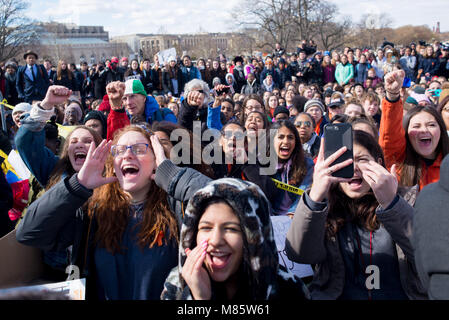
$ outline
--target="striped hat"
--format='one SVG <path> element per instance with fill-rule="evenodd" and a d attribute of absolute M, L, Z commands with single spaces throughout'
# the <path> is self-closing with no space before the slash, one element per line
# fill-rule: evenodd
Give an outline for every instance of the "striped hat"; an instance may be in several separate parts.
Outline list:
<path fill-rule="evenodd" d="M 146 96 L 147 96 L 147 94 L 141 81 L 137 79 L 130 79 L 125 82 L 125 90 L 124 95 L 131 94 L 140 94 Z"/>

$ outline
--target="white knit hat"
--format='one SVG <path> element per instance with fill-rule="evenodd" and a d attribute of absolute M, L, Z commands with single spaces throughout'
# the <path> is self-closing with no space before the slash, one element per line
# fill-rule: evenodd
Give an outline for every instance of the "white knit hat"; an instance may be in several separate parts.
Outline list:
<path fill-rule="evenodd" d="M 23 102 L 25 103 L 20 103 L 16 105 L 13 109 L 12 114 L 13 115 L 17 112 L 30 112 L 32 108 L 31 104 L 27 103 Z"/>

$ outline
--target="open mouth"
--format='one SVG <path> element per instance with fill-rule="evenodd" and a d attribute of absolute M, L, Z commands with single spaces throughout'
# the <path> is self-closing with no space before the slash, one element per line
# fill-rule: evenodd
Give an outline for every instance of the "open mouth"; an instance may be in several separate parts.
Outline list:
<path fill-rule="evenodd" d="M 352 186 L 357 187 L 361 185 L 363 181 L 363 179 L 358 177 L 356 177 L 352 179 L 347 183 Z"/>
<path fill-rule="evenodd" d="M 137 166 L 131 165 L 126 165 L 121 168 L 122 173 L 123 177 L 128 178 L 132 178 L 136 176 L 137 176 L 138 172 L 139 172 L 139 168 Z"/>
<path fill-rule="evenodd" d="M 356 191 L 360 190 L 362 186 L 363 180 L 361 177 L 353 177 L 348 183 L 349 187 L 352 191 Z"/>
<path fill-rule="evenodd" d="M 285 147 L 281 146 L 279 150 L 280 155 L 283 156 L 289 156 L 290 152 L 290 148 L 289 147 Z"/>
<path fill-rule="evenodd" d="M 209 252 L 208 255 L 210 266 L 214 269 L 221 269 L 227 266 L 230 260 L 231 255 L 230 253 L 220 252 Z"/>
<path fill-rule="evenodd" d="M 419 145 L 423 147 L 427 147 L 431 146 L 432 142 L 432 139 L 429 137 L 424 137 L 426 138 L 422 138 L 418 139 L 418 141 Z"/>
<path fill-rule="evenodd" d="M 84 152 L 78 151 L 80 152 L 75 152 L 74 157 L 76 165 L 77 164 L 82 165 L 84 162 L 87 156 L 87 153 L 83 151 Z"/>
<path fill-rule="evenodd" d="M 258 128 L 257 124 L 250 124 L 249 123 L 248 128 L 247 130 L 256 131 L 258 130 Z"/>

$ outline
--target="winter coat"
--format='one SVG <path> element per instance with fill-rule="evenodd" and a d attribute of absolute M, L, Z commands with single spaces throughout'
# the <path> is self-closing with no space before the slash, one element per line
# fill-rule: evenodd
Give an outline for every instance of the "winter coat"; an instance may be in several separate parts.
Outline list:
<path fill-rule="evenodd" d="M 368 63 L 358 63 L 355 68 L 354 73 L 355 73 L 354 78 L 356 83 L 361 83 L 362 85 L 365 81 L 367 77 L 368 71 L 371 67 L 372 66 Z"/>
<path fill-rule="evenodd" d="M 164 70 L 162 76 L 163 84 L 162 82 L 164 94 L 165 93 L 166 94 L 170 93 L 175 96 L 179 96 L 181 92 L 181 90 L 180 86 L 182 82 L 182 77 L 181 70 L 178 68 L 175 69 L 173 78 L 171 78 L 170 73 L 167 66 Z M 177 81 L 177 89 L 176 91 L 173 83 L 173 80 Z"/>
<path fill-rule="evenodd" d="M 423 70 L 421 76 L 423 76 L 427 73 L 429 73 L 431 77 L 437 74 L 437 73 L 439 69 L 439 58 L 429 57 L 427 58 L 423 58 L 419 63 L 418 69 L 422 69 Z"/>
<path fill-rule="evenodd" d="M 251 83 L 247 80 L 245 85 L 242 87 L 241 94 L 248 95 L 252 94 L 256 94 L 261 95 L 262 93 L 262 89 L 260 85 L 258 84 L 256 79 L 253 79 L 255 80 Z"/>
<path fill-rule="evenodd" d="M 314 162 L 311 158 L 305 157 L 306 170 L 307 170 L 306 174 L 301 182 L 296 184 L 292 184 L 289 182 L 291 166 L 291 160 L 283 165 L 279 162 L 276 174 L 271 177 L 282 182 L 293 186 L 303 190 L 307 190 L 311 186 L 313 177 L 314 166 Z M 276 189 L 274 197 L 275 201 L 272 201 L 273 207 L 273 215 L 283 215 L 295 212 L 296 207 L 298 203 L 300 197 L 298 194 L 294 193 L 281 189 Z M 285 207 L 288 200 L 288 208 Z"/>
<path fill-rule="evenodd" d="M 342 62 L 338 64 L 335 71 L 335 78 L 337 82 L 341 85 L 344 85 L 348 83 L 354 76 L 354 68 L 352 64 L 348 62 L 344 66 Z"/>
<path fill-rule="evenodd" d="M 401 66 L 405 72 L 407 78 L 411 79 L 413 82 L 415 79 L 415 71 L 417 64 L 417 60 L 415 56 L 404 56 L 399 59 L 399 62 Z"/>
<path fill-rule="evenodd" d="M 325 84 L 330 83 L 334 83 L 335 81 L 335 71 L 336 67 L 332 65 L 328 65 L 328 66 L 323 67 L 323 83 Z"/>
<path fill-rule="evenodd" d="M 167 239 L 167 245 L 163 241 L 154 247 L 141 250 L 141 254 L 137 256 L 128 256 L 124 253 L 108 254 L 109 258 L 130 261 L 129 265 L 124 266 L 117 264 L 105 266 L 98 265 L 99 259 L 97 255 L 99 249 L 103 249 L 103 263 L 105 259 L 104 248 L 99 248 L 94 240 L 98 224 L 94 212 L 92 218 L 88 217 L 84 208 L 93 191 L 86 188 L 80 184 L 76 174 L 62 180 L 47 191 L 29 207 L 26 215 L 18 226 L 16 233 L 16 239 L 23 244 L 39 248 L 45 252 L 52 251 L 62 251 L 66 248 L 71 247 L 71 251 L 68 255 L 67 265 L 71 264 L 79 267 L 81 276 L 86 278 L 92 297 L 117 299 L 156 299 L 162 290 L 163 279 L 168 273 L 171 267 L 167 270 L 159 269 L 165 267 L 167 260 L 176 257 L 176 246 Z M 131 284 L 127 284 L 134 291 L 124 292 L 117 291 L 118 283 L 110 283 L 101 281 L 109 270 L 115 270 L 117 274 L 105 278 L 123 279 L 123 270 L 133 270 L 126 276 Z M 146 259 L 146 255 L 156 251 L 160 253 L 152 257 L 160 255 L 159 260 L 153 260 L 147 271 L 138 264 L 139 259 Z M 138 245 L 131 236 L 123 238 L 121 245 L 130 250 Z M 141 279 L 134 279 L 134 272 L 142 273 L 146 276 Z M 135 212 L 130 207 L 130 214 Z M 100 271 L 106 267 L 105 272 Z M 132 220 L 130 216 L 128 223 Z"/>
<path fill-rule="evenodd" d="M 194 194 L 187 206 L 181 230 L 178 267 L 174 268 L 167 279 L 161 296 L 162 300 L 189 300 L 193 299 L 189 288 L 181 275 L 181 271 L 186 259 L 185 248 L 195 248 L 195 235 L 197 231 L 197 225 L 203 213 L 201 209 L 203 203 L 212 197 L 223 198 L 231 207 L 240 220 L 245 252 L 242 263 L 244 281 L 241 282 L 235 298 L 241 300 L 291 300 L 297 301 L 305 299 L 309 296 L 307 289 L 301 280 L 279 266 L 279 260 L 270 219 L 270 207 L 268 201 L 259 188 L 251 183 L 235 179 L 220 179 L 211 182 Z M 219 291 L 216 284 L 211 280 L 212 295 L 211 300 L 225 300 L 225 293 Z"/>
<path fill-rule="evenodd" d="M 243 67 L 237 68 L 239 67 L 235 67 L 233 71 L 234 78 L 236 83 L 236 92 L 241 92 L 242 88 L 246 83 L 246 80 L 244 72 Z"/>
<path fill-rule="evenodd" d="M 449 225 L 449 216 L 447 213 L 447 200 L 449 196 L 449 157 L 445 156 L 441 166 L 441 178 L 437 183 L 430 184 L 423 188 L 417 198 L 415 206 L 416 210 L 413 226 L 413 243 L 415 250 L 415 259 L 417 271 L 422 282 L 427 291 L 429 298 L 435 300 L 449 300 L 449 282 L 448 278 L 449 270 L 449 251 L 447 245 L 449 233 L 447 232 Z"/>
<path fill-rule="evenodd" d="M 53 79 L 53 83 L 54 85 L 58 85 L 66 87 L 73 91 L 79 91 L 79 89 L 74 73 L 69 70 L 67 70 L 67 73 L 65 73 L 61 74 L 61 78 L 59 81 L 57 73 L 54 75 Z M 68 72 L 69 72 L 73 73 L 71 74 L 72 78 L 70 79 L 69 80 Z"/>
<path fill-rule="evenodd" d="M 183 93 L 185 84 L 194 79 L 198 79 L 202 80 L 201 74 L 199 70 L 194 66 L 187 67 L 183 65 L 182 65 L 180 69 L 181 69 L 182 77 L 182 82 L 180 87 L 181 89 L 179 90 Z"/>
<path fill-rule="evenodd" d="M 345 266 L 339 242 L 336 236 L 328 236 L 325 231 L 326 220 L 329 213 L 327 203 L 319 203 L 320 210 L 312 210 L 305 201 L 306 194 L 300 200 L 295 212 L 292 223 L 288 231 L 286 241 L 286 249 L 287 257 L 293 261 L 305 264 L 316 264 L 312 283 L 308 286 L 311 292 L 312 299 L 323 300 L 333 300 L 338 299 L 344 290 L 345 282 Z M 425 292 L 416 272 L 414 260 L 414 251 L 411 241 L 414 209 L 405 199 L 413 203 L 416 195 L 416 189 L 412 189 L 402 197 L 397 195 L 397 200 L 393 207 L 383 210 L 379 206 L 376 210 L 376 217 L 388 232 L 394 242 L 397 254 L 400 278 L 400 282 L 409 299 L 426 299 Z"/>

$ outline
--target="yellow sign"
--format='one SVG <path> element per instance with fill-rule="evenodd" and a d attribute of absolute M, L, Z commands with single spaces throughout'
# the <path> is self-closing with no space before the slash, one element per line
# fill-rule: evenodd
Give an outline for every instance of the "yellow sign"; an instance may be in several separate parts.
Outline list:
<path fill-rule="evenodd" d="M 305 191 L 301 189 L 287 184 L 273 178 L 272 178 L 277 188 L 284 190 L 288 192 L 294 193 L 300 195 L 302 195 L 304 192 Z"/>

